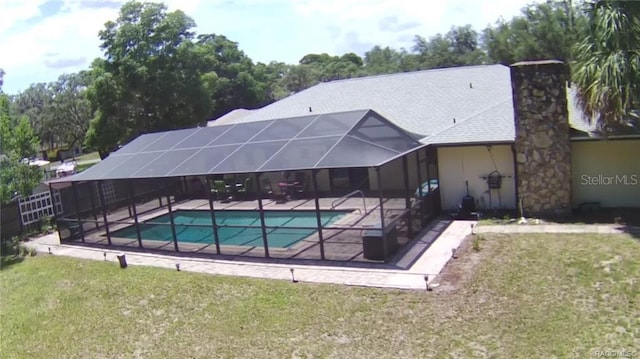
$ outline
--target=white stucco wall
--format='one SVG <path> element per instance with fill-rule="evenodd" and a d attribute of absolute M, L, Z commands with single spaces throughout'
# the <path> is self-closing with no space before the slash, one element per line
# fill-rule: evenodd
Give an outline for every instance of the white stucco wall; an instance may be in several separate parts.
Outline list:
<path fill-rule="evenodd" d="M 640 207 L 640 140 L 604 140 L 602 141 L 575 141 L 571 142 L 572 158 L 572 202 L 574 207 L 585 202 L 599 202 L 604 207 Z"/>
<path fill-rule="evenodd" d="M 456 209 L 466 194 L 465 180 L 469 182 L 469 194 L 475 198 L 477 208 L 482 209 L 516 209 L 513 156 L 510 145 L 494 145 L 488 146 L 444 147 L 438 148 L 438 161 L 441 201 L 442 209 L 448 211 Z M 489 191 L 487 181 L 480 176 L 486 176 L 495 170 L 499 171 L 502 176 L 511 176 L 502 180 L 502 188 Z"/>

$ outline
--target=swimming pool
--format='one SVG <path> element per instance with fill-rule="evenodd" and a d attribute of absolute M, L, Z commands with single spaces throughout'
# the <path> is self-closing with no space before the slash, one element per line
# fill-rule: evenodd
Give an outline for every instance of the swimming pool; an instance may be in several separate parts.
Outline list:
<path fill-rule="evenodd" d="M 317 227 L 316 211 L 264 211 L 266 227 L 279 227 L 277 228 L 266 228 L 269 248 L 289 248 L 303 239 L 316 232 L 316 229 L 300 229 L 296 227 Z M 227 211 L 215 211 L 216 222 L 218 226 L 218 236 L 221 245 L 245 246 L 250 247 L 262 247 L 263 243 L 261 223 L 258 211 Z M 173 213 L 177 242 L 188 243 L 214 244 L 212 222 L 210 211 L 196 210 L 178 210 Z M 142 240 L 173 241 L 169 213 L 139 223 Z M 346 215 L 349 211 L 320 211 L 323 226 L 329 225 Z M 138 239 L 135 224 L 111 233 L 111 237 Z M 233 226 L 248 226 L 254 228 L 239 228 Z"/>

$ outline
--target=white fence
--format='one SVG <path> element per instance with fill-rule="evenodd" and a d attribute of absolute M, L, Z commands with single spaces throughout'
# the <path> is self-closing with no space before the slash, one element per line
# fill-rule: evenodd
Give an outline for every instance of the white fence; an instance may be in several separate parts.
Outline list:
<path fill-rule="evenodd" d="M 57 214 L 63 214 L 63 209 L 59 190 L 52 190 L 54 198 L 52 204 L 51 195 L 49 191 L 38 193 L 25 198 L 21 198 L 19 201 L 19 205 L 21 220 L 23 225 L 27 225 L 38 222 L 44 217 L 51 217 Z M 55 213 L 54 210 L 54 205 L 55 207 Z"/>
<path fill-rule="evenodd" d="M 115 188 L 112 181 L 104 181 L 102 184 L 102 190 L 104 201 L 104 205 L 108 205 L 111 203 L 115 202 L 116 198 L 116 193 Z M 96 203 L 101 204 L 101 202 L 98 187 L 99 189 L 98 182 L 93 183 Z"/>

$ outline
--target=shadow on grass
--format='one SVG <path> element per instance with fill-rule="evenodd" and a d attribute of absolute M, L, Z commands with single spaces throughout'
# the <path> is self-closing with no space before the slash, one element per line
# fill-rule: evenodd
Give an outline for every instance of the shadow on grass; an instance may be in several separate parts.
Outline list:
<path fill-rule="evenodd" d="M 7 256 L 2 255 L 4 256 L 0 256 L 0 270 L 4 270 L 11 266 L 12 265 L 20 263 L 24 261 L 24 257 L 19 255 L 5 255 Z"/>

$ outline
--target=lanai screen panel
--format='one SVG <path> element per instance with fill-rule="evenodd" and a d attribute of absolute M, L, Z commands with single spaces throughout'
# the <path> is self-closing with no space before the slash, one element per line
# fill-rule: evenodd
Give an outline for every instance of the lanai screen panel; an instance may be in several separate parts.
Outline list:
<path fill-rule="evenodd" d="M 379 165 L 401 154 L 400 152 L 393 151 L 385 148 L 367 143 L 350 136 L 346 136 L 317 164 L 318 168 L 360 167 L 367 167 Z"/>
<path fill-rule="evenodd" d="M 232 128 L 232 126 L 218 126 L 214 127 L 205 127 L 197 129 L 194 133 L 187 137 L 180 139 L 175 139 L 177 142 L 173 149 L 189 148 L 202 148 L 208 145 L 219 137 L 224 135 L 226 132 Z"/>
<path fill-rule="evenodd" d="M 324 114 L 310 114 L 306 116 L 171 131 L 142 135 L 88 170 L 75 176 L 69 177 L 66 181 L 105 180 L 114 179 L 169 177 L 195 175 L 258 172 L 348 167 L 364 167 L 381 165 L 422 145 L 407 133 L 370 109 Z"/>
<path fill-rule="evenodd" d="M 138 152 L 142 152 L 165 151 L 172 149 L 181 141 L 186 138 L 188 138 L 199 131 L 199 128 L 189 129 L 176 130 L 168 132 L 163 136 L 159 139 L 151 143 Z"/>
<path fill-rule="evenodd" d="M 413 148 L 420 146 L 420 143 L 398 127 L 394 126 L 381 116 L 374 112 L 369 112 L 353 129 L 350 133 L 350 135 L 363 141 L 383 147 L 400 153 L 411 150 Z"/>
<path fill-rule="evenodd" d="M 151 133 L 142 135 L 136 138 L 125 146 L 113 153 L 115 154 L 134 154 L 139 152 L 143 150 L 147 146 L 158 140 L 167 134 L 167 132 L 161 132 L 157 133 Z"/>

